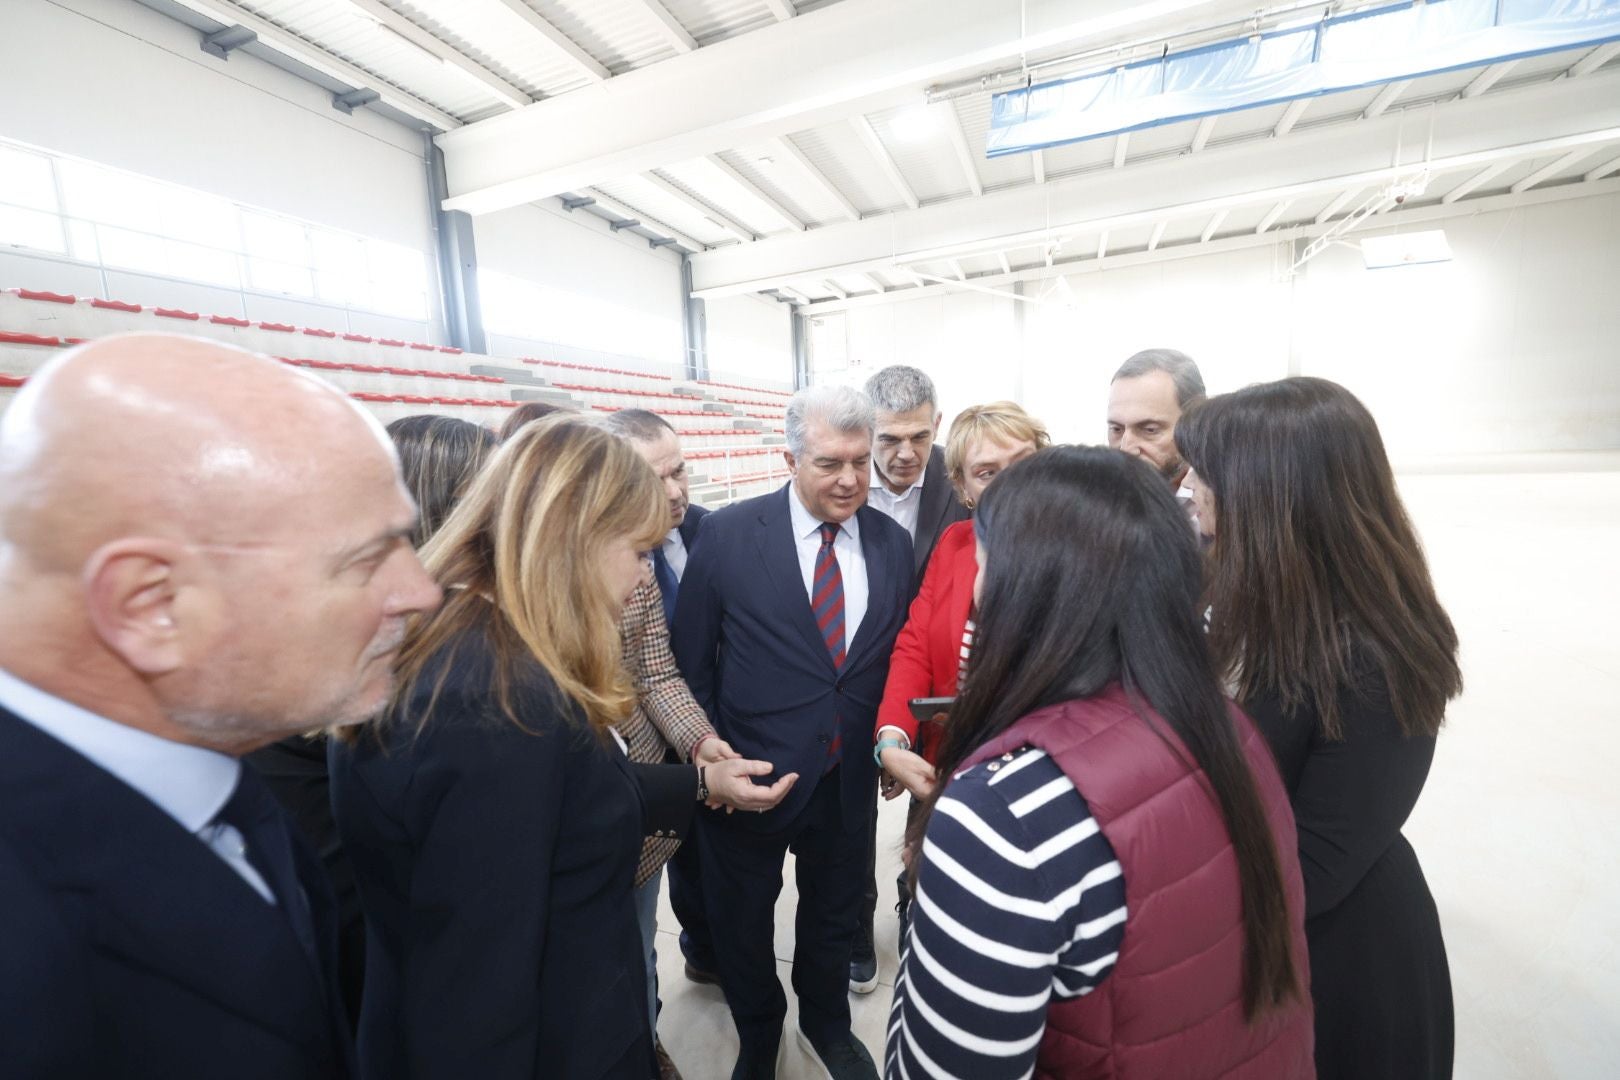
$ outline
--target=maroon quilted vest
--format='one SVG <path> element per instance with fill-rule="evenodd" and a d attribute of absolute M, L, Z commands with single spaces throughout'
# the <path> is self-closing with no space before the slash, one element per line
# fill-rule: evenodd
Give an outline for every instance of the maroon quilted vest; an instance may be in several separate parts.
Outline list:
<path fill-rule="evenodd" d="M 1116 684 L 1097 697 L 1063 703 L 1031 713 L 969 758 L 969 765 L 1030 744 L 1045 751 L 1077 786 L 1122 866 L 1128 917 L 1116 964 L 1097 989 L 1084 997 L 1050 1002 L 1036 1076 L 1151 1080 L 1223 1077 L 1235 1080 L 1292 1080 L 1315 1077 L 1302 885 L 1293 815 L 1269 749 L 1246 715 L 1231 705 L 1280 856 L 1302 993 L 1300 1001 L 1249 1026 L 1242 1012 L 1243 933 L 1236 862 L 1218 803 L 1178 737 L 1143 705 L 1155 726 L 1151 729 Z"/>

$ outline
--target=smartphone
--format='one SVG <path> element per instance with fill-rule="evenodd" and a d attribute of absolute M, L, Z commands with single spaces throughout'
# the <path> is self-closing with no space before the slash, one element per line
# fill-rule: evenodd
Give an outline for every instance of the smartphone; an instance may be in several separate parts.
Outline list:
<path fill-rule="evenodd" d="M 930 722 L 936 714 L 943 712 L 948 713 L 955 702 L 955 697 L 928 697 L 910 699 L 909 706 L 912 715 L 920 722 Z"/>

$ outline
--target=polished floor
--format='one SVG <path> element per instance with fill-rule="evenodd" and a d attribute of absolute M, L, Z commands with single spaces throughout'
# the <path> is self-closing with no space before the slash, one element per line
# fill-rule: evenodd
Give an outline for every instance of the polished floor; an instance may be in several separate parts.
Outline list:
<path fill-rule="evenodd" d="M 1401 477 L 1403 493 L 1425 543 L 1435 577 L 1461 636 L 1467 690 L 1450 711 L 1429 782 L 1406 830 L 1422 861 L 1443 918 L 1456 998 L 1458 1080 L 1595 1080 L 1620 1076 L 1620 454 L 1547 456 L 1487 463 L 1436 463 Z M 659 1033 L 688 1080 L 725 1080 L 735 1057 L 736 1037 L 718 990 L 686 981 L 668 903 L 660 911 L 659 966 L 664 1006 Z M 880 813 L 879 987 L 870 996 L 851 996 L 855 1031 L 879 1060 L 897 960 L 893 891 L 904 801 L 896 801 Z M 794 1023 L 790 970 L 796 897 L 789 868 L 778 909 L 776 952 Z M 789 1041 L 782 1080 L 817 1077 L 815 1066 Z"/>

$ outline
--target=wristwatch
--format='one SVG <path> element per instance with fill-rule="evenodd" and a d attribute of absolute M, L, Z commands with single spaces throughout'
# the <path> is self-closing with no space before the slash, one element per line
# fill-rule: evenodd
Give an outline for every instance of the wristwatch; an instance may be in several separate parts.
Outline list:
<path fill-rule="evenodd" d="M 703 802 L 707 802 L 711 794 L 706 782 L 706 766 L 699 766 L 697 771 L 698 775 L 698 780 L 697 801 Z"/>

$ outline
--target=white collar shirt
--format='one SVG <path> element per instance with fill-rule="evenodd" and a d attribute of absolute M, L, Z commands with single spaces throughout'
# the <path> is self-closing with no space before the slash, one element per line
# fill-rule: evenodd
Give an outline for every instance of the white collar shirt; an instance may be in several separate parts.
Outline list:
<path fill-rule="evenodd" d="M 839 566 L 844 596 L 845 618 L 844 650 L 849 652 L 868 605 L 868 577 L 857 516 L 853 515 L 839 527 L 833 547 Z M 812 598 L 816 559 L 821 546 L 821 522 L 812 515 L 802 502 L 791 481 L 788 486 L 791 524 L 807 602 Z"/>
<path fill-rule="evenodd" d="M 874 466 L 871 471 L 868 503 L 875 509 L 885 514 L 902 526 L 915 542 L 919 517 L 921 494 L 926 476 L 926 466 L 914 484 L 899 494 L 892 492 Z"/>
<path fill-rule="evenodd" d="M 127 785 L 208 846 L 265 899 L 274 904 L 274 894 L 246 857 L 244 841 L 238 831 L 217 818 L 237 786 L 242 766 L 237 759 L 217 751 L 173 741 L 102 717 L 42 690 L 0 668 L 0 705 Z"/>

